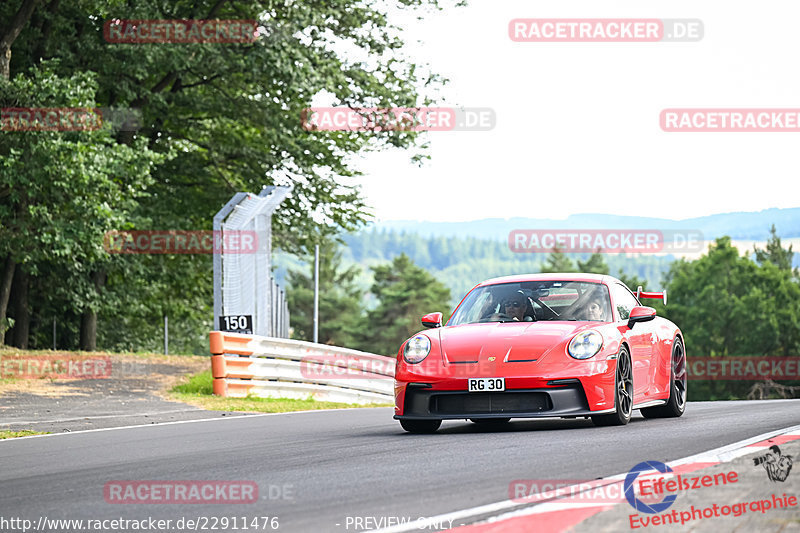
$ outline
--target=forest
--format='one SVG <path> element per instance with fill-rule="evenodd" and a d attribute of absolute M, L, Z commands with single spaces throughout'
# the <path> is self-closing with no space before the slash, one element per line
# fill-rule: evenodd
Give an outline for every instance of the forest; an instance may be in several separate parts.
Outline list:
<path fill-rule="evenodd" d="M 321 341 L 389 355 L 418 328 L 420 314 L 438 309 L 447 315 L 470 288 L 486 278 L 524 272 L 586 271 L 612 273 L 630 285 L 669 289 L 671 305 L 658 311 L 684 328 L 689 354 L 719 357 L 742 355 L 797 357 L 800 353 L 800 285 L 791 247 L 783 247 L 774 226 L 766 248 L 742 254 L 722 235 L 702 258 L 687 260 L 668 256 L 513 254 L 505 243 L 477 231 L 450 236 L 367 228 L 371 210 L 352 178 L 359 175 L 353 155 L 390 148 L 404 148 L 413 162 L 430 157 L 424 136 L 412 131 L 389 131 L 371 135 L 348 132 L 306 131 L 300 118 L 315 97 L 324 93 L 332 105 L 416 107 L 436 104 L 436 92 L 447 80 L 403 56 L 401 34 L 377 4 L 346 0 L 307 3 L 248 0 L 182 2 L 20 0 L 0 3 L 0 107 L 5 111 L 0 126 L 0 344 L 26 349 L 160 351 L 164 317 L 169 317 L 171 353 L 204 355 L 212 322 L 211 256 L 207 254 L 110 254 L 103 244 L 110 231 L 202 231 L 211 229 L 213 214 L 238 191 L 258 192 L 270 185 L 292 185 L 293 190 L 273 220 L 276 276 L 287 289 L 294 338 L 311 338 L 311 252 L 316 244 L 322 247 Z M 179 46 L 139 45 L 109 41 L 103 25 L 123 11 L 129 19 L 212 19 L 265 20 L 258 39 L 216 46 L 190 42 Z M 22 109 L 78 109 L 103 111 L 109 119 L 97 127 L 29 130 L 13 126 Z M 718 215 L 712 223 L 719 234 L 751 235 L 750 216 Z M 457 0 L 397 0 L 403 7 L 439 9 Z M 705 395 L 749 395 L 744 383 L 732 392 L 709 384 Z M 796 210 L 786 210 L 773 223 L 794 220 Z M 358 52 L 345 56 L 332 51 L 343 44 Z M 792 388 L 771 390 L 768 394 L 796 394 Z"/>

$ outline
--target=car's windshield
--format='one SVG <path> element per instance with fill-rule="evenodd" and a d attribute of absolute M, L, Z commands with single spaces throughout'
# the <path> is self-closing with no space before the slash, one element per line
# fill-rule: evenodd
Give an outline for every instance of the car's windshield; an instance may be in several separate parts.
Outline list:
<path fill-rule="evenodd" d="M 455 312 L 448 325 L 488 322 L 521 322 L 569 320 L 574 321 L 591 321 L 606 322 L 611 320 L 609 291 L 606 286 L 600 283 L 569 281 L 550 280 L 498 284 L 479 287 L 473 290 Z"/>

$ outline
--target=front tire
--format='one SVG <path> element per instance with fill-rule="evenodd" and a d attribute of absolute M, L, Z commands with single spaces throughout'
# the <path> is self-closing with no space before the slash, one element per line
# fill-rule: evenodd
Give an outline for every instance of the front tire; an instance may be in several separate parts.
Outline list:
<path fill-rule="evenodd" d="M 682 343 L 680 339 L 676 338 L 673 347 L 671 367 L 670 390 L 670 396 L 668 402 L 664 405 L 640 409 L 641 414 L 646 418 L 673 418 L 682 416 L 685 411 L 687 396 L 687 376 L 685 351 Z"/>
<path fill-rule="evenodd" d="M 617 365 L 615 375 L 615 412 L 610 414 L 592 416 L 592 422 L 597 426 L 616 426 L 628 424 L 631 418 L 633 401 L 633 385 L 631 361 L 627 349 L 623 346 L 620 350 L 617 360 Z"/>
<path fill-rule="evenodd" d="M 408 432 L 418 434 L 427 434 L 434 433 L 440 426 L 442 422 L 441 420 L 413 420 L 401 419 L 400 423 L 403 429 Z"/>

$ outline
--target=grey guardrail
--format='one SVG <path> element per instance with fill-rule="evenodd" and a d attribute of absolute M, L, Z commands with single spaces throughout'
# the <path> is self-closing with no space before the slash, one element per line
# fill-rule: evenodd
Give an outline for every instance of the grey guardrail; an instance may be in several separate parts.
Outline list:
<path fill-rule="evenodd" d="M 394 399 L 394 358 L 339 347 L 294 340 L 215 331 L 210 333 L 211 360 L 214 394 L 229 397 L 244 397 L 248 396 L 299 399 L 312 398 L 316 400 L 358 404 L 377 403 L 392 403 Z"/>

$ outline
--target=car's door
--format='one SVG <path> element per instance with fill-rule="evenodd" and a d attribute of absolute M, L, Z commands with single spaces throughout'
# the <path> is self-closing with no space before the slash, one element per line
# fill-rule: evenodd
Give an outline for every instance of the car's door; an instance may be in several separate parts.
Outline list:
<path fill-rule="evenodd" d="M 650 374 L 653 352 L 653 339 L 652 322 L 637 323 L 632 330 L 628 328 L 627 321 L 632 309 L 640 304 L 636 298 L 627 287 L 619 283 L 612 283 L 611 290 L 619 330 L 628 341 L 631 351 L 631 360 L 633 372 L 634 398 L 634 404 L 647 399 L 651 393 L 651 381 Z"/>

